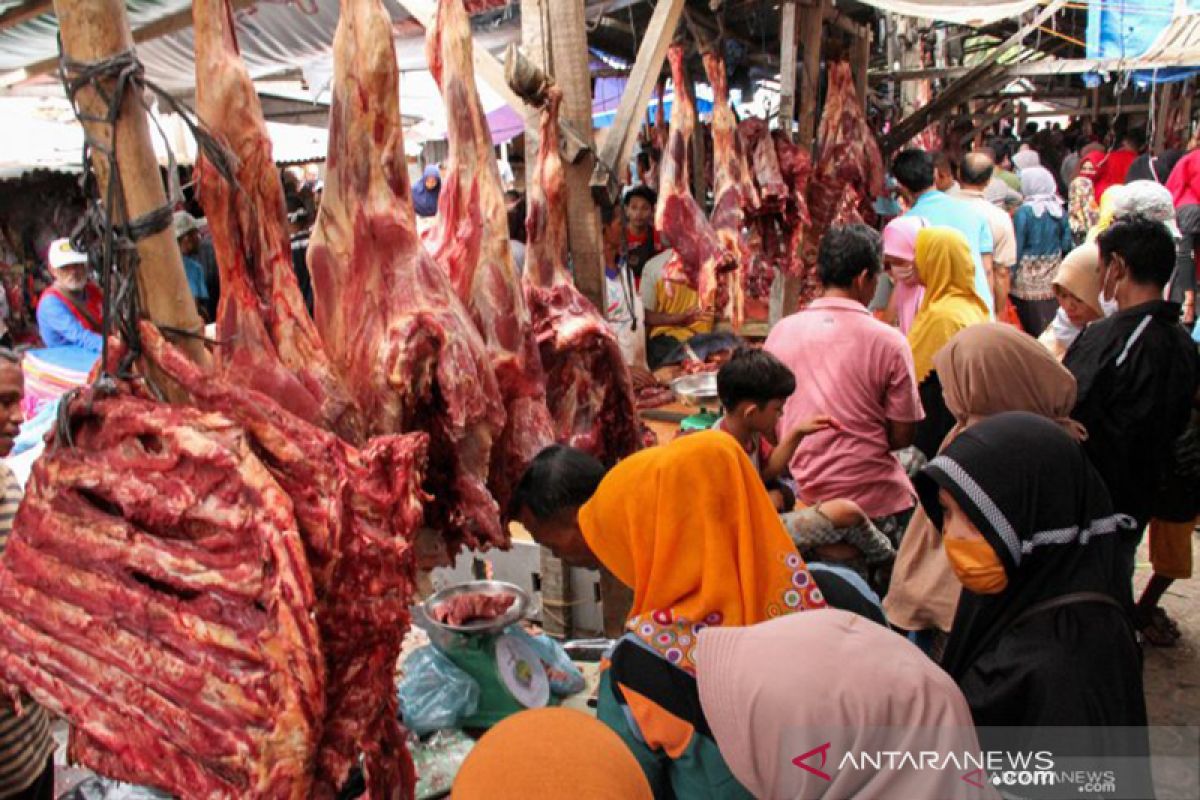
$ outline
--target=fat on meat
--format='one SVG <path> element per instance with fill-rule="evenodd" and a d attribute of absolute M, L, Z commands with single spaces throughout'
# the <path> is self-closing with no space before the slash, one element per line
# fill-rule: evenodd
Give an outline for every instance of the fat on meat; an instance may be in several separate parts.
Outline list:
<path fill-rule="evenodd" d="M 360 410 L 334 369 L 315 326 L 306 309 L 293 270 L 285 200 L 259 98 L 237 48 L 232 12 L 227 0 L 198 0 L 193 4 L 196 62 L 196 109 L 202 123 L 233 156 L 235 183 L 228 182 L 202 153 L 198 163 L 200 200 L 208 219 L 220 273 L 221 293 L 217 319 L 216 365 L 218 373 L 258 389 L 298 415 L 332 431 L 350 442 L 361 442 L 365 429 Z"/>
<path fill-rule="evenodd" d="M 725 250 L 734 256 L 735 270 L 718 274 L 718 297 L 728 294 L 728 315 L 735 328 L 740 327 L 744 319 L 745 291 L 744 281 L 755 268 L 755 257 L 743 231 L 747 215 L 756 212 L 759 205 L 759 198 L 738 133 L 738 123 L 729 100 L 728 81 L 724 59 L 719 52 L 711 50 L 704 53 L 703 62 L 714 96 L 711 128 L 712 132 L 714 176 L 713 184 L 714 202 L 710 220 Z"/>
<path fill-rule="evenodd" d="M 547 382 L 547 398 L 557 441 L 585 450 L 608 465 L 639 449 L 641 438 L 634 404 L 631 378 L 615 336 L 595 306 L 577 289 L 566 267 L 567 243 L 566 187 L 559 147 L 558 114 L 562 91 L 552 86 L 545 109 L 541 113 L 539 146 L 536 164 L 527 185 L 527 247 L 524 286 Z"/>
<path fill-rule="evenodd" d="M 554 430 L 546 400 L 546 384 L 530 313 L 509 243 L 506 206 L 491 137 L 476 86 L 470 22 L 461 0 L 439 0 L 436 21 L 427 34 L 426 51 L 429 68 L 439 86 L 448 115 L 448 151 L 439 198 L 439 231 L 435 235 L 434 256 L 448 272 L 455 287 L 483 336 L 507 413 L 505 429 L 493 450 L 489 486 L 501 509 L 507 511 L 508 499 L 529 462 L 547 445 L 554 441 Z"/>
<path fill-rule="evenodd" d="M 185 799 L 310 798 L 312 767 L 324 712 L 325 676 L 314 610 L 316 598 L 290 500 L 267 471 L 242 429 L 223 415 L 167 405 L 124 391 L 102 395 L 90 390 L 63 401 L 73 444 L 53 444 L 33 468 L 0 569 L 0 677 L 72 724 L 71 758 L 118 780 L 161 788 Z"/>
<path fill-rule="evenodd" d="M 695 105 L 690 95 L 684 67 L 684 51 L 681 45 L 672 44 L 668 50 L 675 96 L 670 122 L 668 140 L 661 167 L 655 224 L 674 250 L 674 254 L 664 269 L 664 280 L 686 285 L 698 291 L 701 309 L 722 311 L 719 275 L 737 268 L 736 260 L 724 245 L 690 191 L 688 146 L 696 123 Z"/>
<path fill-rule="evenodd" d="M 410 797 L 413 790 L 412 768 L 396 713 L 394 669 L 410 619 L 408 608 L 415 588 L 415 536 L 423 516 L 424 493 L 420 489 L 429 437 L 423 433 L 374 437 L 359 449 L 287 412 L 264 395 L 207 376 L 180 351 L 169 344 L 149 321 L 140 324 L 143 353 L 196 407 L 228 417 L 241 426 L 273 478 L 292 500 L 297 526 L 305 546 L 316 595 L 316 614 L 326 672 L 325 712 L 317 751 L 313 798 L 333 798 L 362 753 L 371 798 Z M 380 742 L 400 742 L 400 747 L 381 750 Z"/>
<path fill-rule="evenodd" d="M 430 435 L 429 460 L 423 489 L 433 498 L 426 507 L 425 525 L 443 534 L 447 559 L 461 548 L 507 544 L 497 504 L 486 486 L 494 444 L 504 427 L 505 412 L 487 348 L 445 272 L 424 249 L 417 235 L 400 122 L 398 75 L 391 33 L 391 21 L 380 0 L 343 0 L 334 45 L 334 76 L 325 190 L 309 250 L 309 264 L 314 286 L 316 323 L 374 435 L 421 430 Z"/>

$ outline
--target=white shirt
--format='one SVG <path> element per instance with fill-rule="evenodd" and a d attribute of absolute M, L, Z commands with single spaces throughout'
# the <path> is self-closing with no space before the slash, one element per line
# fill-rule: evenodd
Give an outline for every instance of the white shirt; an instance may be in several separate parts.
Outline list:
<path fill-rule="evenodd" d="M 604 318 L 616 336 L 625 363 L 630 366 L 646 367 L 646 332 L 642 300 L 635 287 L 633 276 L 627 265 L 622 261 L 616 277 L 611 277 L 606 269 L 605 275 L 606 289 L 606 302 L 604 310 Z"/>

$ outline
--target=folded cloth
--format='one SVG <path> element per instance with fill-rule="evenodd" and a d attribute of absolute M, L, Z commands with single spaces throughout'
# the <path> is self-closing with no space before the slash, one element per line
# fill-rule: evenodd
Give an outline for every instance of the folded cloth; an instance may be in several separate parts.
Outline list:
<path fill-rule="evenodd" d="M 844 543 L 854 546 L 861 551 L 866 562 L 872 565 L 895 558 L 896 553 L 891 541 L 869 519 L 856 526 L 838 528 L 820 509 L 819 505 L 782 515 L 785 527 L 801 553 L 821 545 Z"/>

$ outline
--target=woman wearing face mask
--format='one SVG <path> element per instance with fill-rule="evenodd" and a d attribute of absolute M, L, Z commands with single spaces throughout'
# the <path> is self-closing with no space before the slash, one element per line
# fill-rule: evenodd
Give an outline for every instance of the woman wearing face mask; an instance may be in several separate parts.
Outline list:
<path fill-rule="evenodd" d="M 884 229 L 882 235 L 885 267 L 894 284 L 888 307 L 900 331 L 907 335 L 922 301 L 925 289 L 917 280 L 915 260 L 916 241 L 919 231 L 929 225 L 922 217 L 903 216 L 893 219 Z"/>
<path fill-rule="evenodd" d="M 1077 398 L 1075 378 L 1031 337 L 1005 324 L 974 325 L 960 332 L 934 356 L 934 364 L 943 385 L 945 404 L 957 423 L 942 445 L 943 449 L 964 431 L 994 415 L 1014 411 L 1027 411 L 1053 420 L 1077 440 L 1085 435 L 1081 426 L 1068 418 Z M 945 646 L 945 634 L 951 630 L 962 587 L 945 556 L 941 534 L 919 506 L 901 541 L 884 606 L 890 623 L 905 631 L 918 632 L 914 638 L 936 659 Z"/>
<path fill-rule="evenodd" d="M 1100 299 L 1100 259 L 1098 247 L 1093 243 L 1086 243 L 1076 248 L 1064 258 L 1054 279 L 1053 287 L 1059 306 L 1058 312 L 1039 340 L 1060 362 L 1068 349 L 1086 325 L 1104 317 Z"/>
<path fill-rule="evenodd" d="M 963 432 L 916 477 L 915 485 L 924 511 L 942 532 L 946 556 L 964 587 L 942 665 L 962 688 L 977 726 L 1023 726 L 1029 735 L 1036 735 L 1030 726 L 1145 726 L 1146 713 L 1141 674 L 1141 655 L 1126 608 L 1119 600 L 1125 578 L 1116 561 L 1117 532 L 1133 524 L 1130 518 L 1115 514 L 1106 487 L 1076 441 L 1054 422 L 1033 414 L 1014 412 L 994 416 Z M 1112 731 L 1096 731 L 1093 755 L 1117 755 L 1115 744 L 1104 737 Z"/>

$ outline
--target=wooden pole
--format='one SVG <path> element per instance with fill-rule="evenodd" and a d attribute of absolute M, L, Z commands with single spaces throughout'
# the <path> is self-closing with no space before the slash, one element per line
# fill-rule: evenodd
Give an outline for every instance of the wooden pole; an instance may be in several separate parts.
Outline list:
<path fill-rule="evenodd" d="M 800 147 L 811 150 L 815 142 L 816 130 L 816 110 L 819 87 L 821 48 L 823 33 L 823 23 L 830 0 L 815 0 L 814 5 L 801 8 L 798 20 L 800 43 L 803 53 L 803 64 L 799 103 L 799 117 L 795 140 Z M 782 280 L 776 279 L 769 308 L 769 321 L 773 323 L 797 310 L 802 281 L 792 276 L 783 276 Z M 789 49 L 787 37 L 781 37 L 781 48 L 785 51 Z M 790 49 L 795 50 L 794 43 Z"/>
<path fill-rule="evenodd" d="M 866 29 L 863 35 L 854 37 L 850 52 L 851 65 L 855 81 L 857 96 L 865 112 L 868 107 L 867 97 L 868 87 L 868 76 L 872 39 L 871 29 Z"/>
<path fill-rule="evenodd" d="M 189 288 L 173 226 L 137 242 L 139 258 L 138 287 L 142 308 L 155 323 L 195 332 L 201 332 L 202 324 Z M 117 162 L 120 168 L 120 188 L 128 214 L 135 219 L 162 207 L 167 201 L 151 139 L 145 110 L 140 103 L 141 98 L 127 93 L 117 121 Z M 76 62 L 89 63 L 99 61 L 133 48 L 133 39 L 123 0 L 56 0 L 55 9 L 59 24 L 64 54 Z M 93 88 L 84 87 L 76 94 L 79 107 L 85 114 L 100 116 L 105 113 L 106 103 Z M 197 363 L 208 364 L 208 356 L 200 341 L 188 338 L 179 342 L 180 347 Z M 111 176 L 105 159 L 97 153 L 94 164 L 98 178 L 101 198 L 106 196 Z M 110 141 L 112 130 L 106 123 L 83 123 L 89 134 L 99 141 Z M 103 90 L 111 92 L 115 83 L 110 80 Z M 119 209 L 107 209 L 115 217 Z"/>
<path fill-rule="evenodd" d="M 780 43 L 781 47 L 780 100 L 778 119 L 780 130 L 791 140 L 794 135 L 795 95 L 797 72 L 797 49 L 796 44 L 797 22 L 796 0 L 785 0 L 781 8 Z"/>
<path fill-rule="evenodd" d="M 1160 152 L 1164 145 L 1171 118 L 1171 109 L 1174 99 L 1173 83 L 1160 84 L 1151 90 L 1158 93 L 1156 104 L 1156 113 L 1154 123 L 1154 133 L 1152 147 L 1153 152 Z"/>

